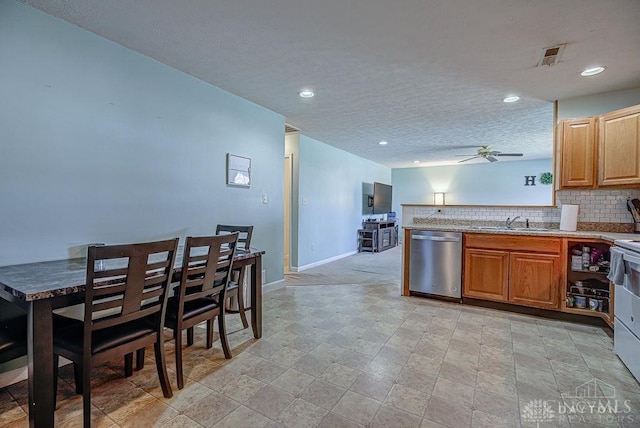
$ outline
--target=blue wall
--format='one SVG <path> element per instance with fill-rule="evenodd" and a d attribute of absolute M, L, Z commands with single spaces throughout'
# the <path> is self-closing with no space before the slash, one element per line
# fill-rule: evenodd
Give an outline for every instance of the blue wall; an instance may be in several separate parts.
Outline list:
<path fill-rule="evenodd" d="M 542 172 L 553 172 L 552 159 L 537 160 L 485 163 L 397 169 L 392 169 L 393 199 L 393 206 L 398 215 L 402 212 L 400 204 L 433 204 L 433 192 L 446 192 L 446 205 L 551 205 L 553 200 L 553 185 L 541 185 L 539 181 Z M 536 175 L 536 186 L 525 186 L 525 176 Z"/>
<path fill-rule="evenodd" d="M 298 214 L 297 222 L 292 226 L 292 267 L 297 268 L 304 268 L 335 257 L 353 252 L 357 249 L 357 230 L 362 227 L 362 182 L 371 183 L 375 181 L 391 184 L 391 168 L 366 160 L 303 135 L 289 137 L 286 152 L 294 154 L 294 177 L 298 182 L 298 187 L 294 189 L 293 204 Z"/>
<path fill-rule="evenodd" d="M 570 118 L 576 118 L 603 114 L 620 109 L 640 104 L 640 88 L 596 94 L 576 97 L 558 101 L 558 116 L 559 120 Z"/>
<path fill-rule="evenodd" d="M 267 251 L 264 263 L 268 282 L 282 279 L 284 117 L 49 15 L 14 1 L 1 1 L 0 6 L 0 134 L 0 198 L 2 205 L 0 228 L 0 265 L 65 258 L 75 255 L 80 246 L 93 242 L 133 242 L 167 237 L 215 233 L 216 223 L 255 224 L 254 245 Z M 228 152 L 252 158 L 252 186 L 248 189 L 225 186 L 225 156 Z M 261 204 L 261 194 L 268 194 L 268 204 Z"/>

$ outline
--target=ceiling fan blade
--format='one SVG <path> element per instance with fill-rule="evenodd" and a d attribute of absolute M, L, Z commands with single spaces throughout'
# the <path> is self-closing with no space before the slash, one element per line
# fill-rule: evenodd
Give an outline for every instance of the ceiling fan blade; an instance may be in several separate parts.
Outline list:
<path fill-rule="evenodd" d="M 499 160 L 492 156 L 488 156 L 485 158 L 491 162 L 495 162 Z"/>
<path fill-rule="evenodd" d="M 447 150 L 468 149 L 477 149 L 479 145 L 458 145 L 451 143 L 453 144 L 448 144 L 434 145 L 429 147 L 429 149 L 433 151 L 436 150 Z"/>
<path fill-rule="evenodd" d="M 521 153 L 497 153 L 493 155 L 496 156 L 523 156 L 523 154 Z"/>
<path fill-rule="evenodd" d="M 470 154 L 459 154 L 454 156 L 461 157 L 467 157 L 478 156 L 474 154 L 472 154 L 474 155 Z"/>
<path fill-rule="evenodd" d="M 458 163 L 462 163 L 467 161 L 481 157 L 482 156 L 472 156 L 474 157 L 470 157 L 470 158 L 459 161 L 458 162 Z"/>

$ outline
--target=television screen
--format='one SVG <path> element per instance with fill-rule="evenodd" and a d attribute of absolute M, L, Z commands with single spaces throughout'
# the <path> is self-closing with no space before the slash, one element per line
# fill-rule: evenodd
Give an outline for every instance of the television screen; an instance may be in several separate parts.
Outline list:
<path fill-rule="evenodd" d="M 392 187 L 393 186 L 375 182 L 374 185 L 373 208 L 373 214 L 384 214 L 388 213 L 392 211 Z"/>

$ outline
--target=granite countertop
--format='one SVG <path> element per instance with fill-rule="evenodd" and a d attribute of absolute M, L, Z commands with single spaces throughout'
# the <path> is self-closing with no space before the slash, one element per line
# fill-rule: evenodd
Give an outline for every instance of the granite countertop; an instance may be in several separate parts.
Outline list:
<path fill-rule="evenodd" d="M 482 228 L 466 225 L 459 225 L 453 224 L 443 225 L 423 223 L 418 224 L 414 223 L 401 226 L 405 229 L 414 230 L 455 231 L 453 232 L 475 233 L 505 235 L 536 236 L 561 237 L 572 238 L 601 239 L 612 242 L 619 239 L 640 239 L 640 234 L 608 232 L 602 231 L 564 231 L 552 228 L 543 231 L 539 230 L 513 229 L 490 229 Z"/>
<path fill-rule="evenodd" d="M 5 292 L 25 301 L 37 300 L 84 292 L 86 276 L 86 258 L 80 258 L 12 265 L 0 267 L 0 288 Z M 239 261 L 254 258 L 266 252 L 252 248 L 248 250 L 238 247 L 233 261 Z M 179 246 L 174 267 L 177 271 L 181 271 L 183 254 Z"/>

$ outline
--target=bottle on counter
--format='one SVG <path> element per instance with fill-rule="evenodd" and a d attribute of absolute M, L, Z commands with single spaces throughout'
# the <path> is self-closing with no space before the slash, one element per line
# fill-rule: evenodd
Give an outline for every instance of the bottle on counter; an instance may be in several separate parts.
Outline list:
<path fill-rule="evenodd" d="M 586 246 L 583 246 L 582 251 L 582 266 L 584 270 L 588 270 L 590 266 L 590 247 Z"/>

